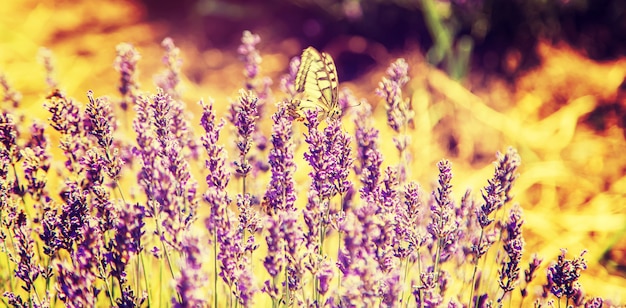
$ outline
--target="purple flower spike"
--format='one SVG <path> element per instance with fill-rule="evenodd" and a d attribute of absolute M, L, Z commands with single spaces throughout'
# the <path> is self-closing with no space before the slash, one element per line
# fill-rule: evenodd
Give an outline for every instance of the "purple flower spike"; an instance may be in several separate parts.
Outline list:
<path fill-rule="evenodd" d="M 4 90 L 4 95 L 2 99 L 3 106 L 7 106 L 3 103 L 9 103 L 13 108 L 17 108 L 22 100 L 22 96 L 20 92 L 16 91 L 9 83 L 4 74 L 0 73 L 0 87 Z"/>
<path fill-rule="evenodd" d="M 212 104 L 206 105 L 203 101 L 199 101 L 203 111 L 200 123 L 206 133 L 201 138 L 202 144 L 206 151 L 208 159 L 206 161 L 205 165 L 208 170 L 206 181 L 208 188 L 204 196 L 204 200 L 210 205 L 210 214 L 205 223 L 210 235 L 214 236 L 217 229 L 221 227 L 226 211 L 228 205 L 231 201 L 227 194 L 226 189 L 230 179 L 230 174 L 226 168 L 226 153 L 223 147 L 217 144 L 224 121 L 216 122 L 215 115 Z"/>
<path fill-rule="evenodd" d="M 332 264 L 328 259 L 321 260 L 319 271 L 317 274 L 317 279 L 319 280 L 318 291 L 321 296 L 324 296 L 329 290 L 330 286 L 330 282 L 334 276 L 334 268 Z"/>
<path fill-rule="evenodd" d="M 264 115 L 265 105 L 271 94 L 272 79 L 268 77 L 260 78 L 260 65 L 262 61 L 262 58 L 256 46 L 262 41 L 258 34 L 254 34 L 247 30 L 242 33 L 241 44 L 238 48 L 238 53 L 244 64 L 245 89 L 254 93 L 259 100 L 257 104 L 258 115 L 261 119 Z M 254 133 L 254 139 L 257 140 L 263 136 L 259 133 Z"/>
<path fill-rule="evenodd" d="M 408 104 L 402 96 L 402 87 L 409 81 L 408 72 L 408 65 L 404 59 L 399 59 L 392 63 L 388 69 L 387 72 L 388 77 L 383 77 L 376 91 L 377 95 L 378 95 L 385 99 L 388 119 L 388 123 L 392 129 L 399 133 L 402 127 L 406 125 L 413 117 L 412 112 L 409 108 Z"/>
<path fill-rule="evenodd" d="M 431 206 L 432 221 L 427 228 L 428 232 L 437 240 L 443 240 L 444 243 L 448 242 L 448 238 L 457 228 L 457 223 L 454 219 L 454 209 L 451 198 L 451 180 L 452 178 L 451 165 L 447 160 L 443 160 L 438 163 L 439 172 L 439 187 L 433 193 L 434 202 Z"/>
<path fill-rule="evenodd" d="M 420 221 L 423 217 L 420 212 L 422 206 L 421 201 L 421 197 L 419 193 L 419 187 L 414 181 L 404 187 L 404 201 L 401 206 L 398 207 L 397 216 L 396 231 L 399 239 L 403 240 L 409 245 L 406 247 L 398 247 L 396 250 L 396 254 L 399 258 L 404 259 L 410 255 L 424 244 L 427 238 L 422 231 L 419 231 Z"/>
<path fill-rule="evenodd" d="M 83 231 L 87 224 L 90 218 L 89 210 L 87 200 L 88 192 L 81 189 L 77 183 L 71 182 L 66 184 L 68 188 L 67 192 L 62 193 L 62 197 L 65 203 L 58 221 L 59 225 L 58 228 L 60 232 L 60 238 L 62 242 L 61 247 L 70 251 L 74 251 L 74 243 L 81 243 L 85 235 Z"/>
<path fill-rule="evenodd" d="M 43 241 L 44 245 L 43 249 L 45 254 L 50 257 L 56 254 L 62 243 L 61 239 L 59 237 L 59 233 L 58 229 L 59 223 L 59 217 L 54 209 L 53 210 L 50 206 L 51 201 L 47 201 L 43 207 L 43 218 L 41 224 L 41 230 L 39 234 L 40 239 Z"/>
<path fill-rule="evenodd" d="M 488 185 L 484 188 L 483 195 L 484 203 L 476 213 L 480 226 L 484 229 L 490 225 L 493 220 L 489 218 L 489 215 L 500 208 L 511 199 L 509 192 L 514 182 L 518 175 L 516 171 L 520 164 L 521 159 L 517 153 L 513 148 L 509 148 L 504 155 L 497 153 L 497 160 L 495 163 L 496 168 L 495 169 L 494 177 L 488 180 Z"/>
<path fill-rule="evenodd" d="M 38 57 L 41 63 L 44 67 L 46 74 L 46 82 L 48 85 L 49 89 L 54 89 L 58 88 L 58 83 L 55 79 L 55 71 L 53 55 L 51 50 L 46 48 L 41 47 L 38 52 Z"/>
<path fill-rule="evenodd" d="M 317 112 L 306 110 L 305 115 L 307 122 L 308 133 L 305 137 L 305 142 L 309 144 L 309 151 L 303 155 L 313 169 L 310 175 L 312 179 L 311 189 L 316 190 L 320 199 L 330 199 L 338 193 L 344 194 L 349 189 L 350 184 L 347 180 L 347 176 L 352 165 L 353 160 L 351 157 L 350 137 L 341 130 L 341 123 L 337 120 L 331 121 L 323 132 L 318 130 L 319 120 L 317 117 Z"/>
<path fill-rule="evenodd" d="M 31 148 L 26 146 L 22 152 L 24 172 L 25 178 L 27 182 L 27 191 L 35 200 L 39 201 L 43 197 L 48 195 L 46 189 L 47 177 L 46 179 L 47 171 L 50 166 L 50 155 L 45 150 L 40 147 Z"/>
<path fill-rule="evenodd" d="M 548 279 L 546 286 L 554 296 L 560 298 L 564 296 L 570 299 L 574 299 L 581 291 L 581 286 L 577 279 L 581 276 L 581 272 L 587 268 L 587 263 L 583 256 L 586 252 L 586 250 L 582 251 L 579 257 L 572 260 L 565 259 L 566 255 L 566 250 L 561 248 L 561 255 L 559 255 L 557 262 L 548 267 L 547 279 Z"/>
<path fill-rule="evenodd" d="M 282 272 L 284 265 L 284 244 L 282 228 L 282 222 L 279 216 L 268 217 L 266 222 L 268 234 L 266 238 L 268 249 L 268 253 L 264 260 L 264 266 L 272 278 L 274 278 Z"/>
<path fill-rule="evenodd" d="M 517 172 L 517 170 L 521 163 L 521 159 L 519 155 L 515 149 L 510 146 L 505 154 L 497 153 L 496 171 L 494 177 L 498 179 L 503 195 L 503 203 L 509 202 L 513 197 L 509 194 L 513 184 L 519 175 Z"/>
<path fill-rule="evenodd" d="M 93 93 L 90 89 L 87 93 L 87 95 L 89 102 L 86 108 L 86 112 L 88 124 L 86 128 L 90 134 L 96 137 L 98 145 L 105 149 L 109 149 L 114 141 L 112 136 L 115 123 L 109 101 L 106 97 L 101 97 L 94 99 Z"/>
<path fill-rule="evenodd" d="M 24 212 L 20 211 L 15 219 L 13 229 L 15 233 L 15 237 L 16 249 L 18 254 L 17 267 L 15 270 L 15 276 L 24 282 L 23 289 L 30 293 L 34 288 L 34 282 L 43 270 L 37 263 L 35 258 L 34 241 L 32 237 L 32 232 L 30 225 Z"/>
<path fill-rule="evenodd" d="M 79 108 L 76 103 L 58 90 L 54 90 L 46 99 L 44 106 L 51 114 L 50 122 L 52 127 L 61 133 L 60 147 L 67 158 L 65 165 L 69 172 L 76 172 L 79 168 L 76 163 L 86 150 L 87 146 L 87 142 L 85 139 L 84 121 Z"/>
<path fill-rule="evenodd" d="M 177 293 L 181 296 L 180 302 L 176 297 L 172 298 L 173 307 L 179 308 L 190 307 L 204 307 L 207 305 L 206 296 L 203 289 L 208 283 L 208 275 L 202 270 L 202 260 L 207 257 L 199 238 L 191 233 L 187 233 L 182 240 L 182 255 L 185 256 L 181 259 L 180 270 L 181 268 L 180 276 L 175 279 Z"/>
<path fill-rule="evenodd" d="M 247 156 L 251 148 L 252 142 L 253 141 L 252 136 L 256 128 L 256 121 L 258 117 L 257 103 L 258 99 L 252 92 L 240 91 L 239 103 L 231 105 L 231 118 L 230 120 L 237 129 L 237 138 L 236 145 L 239 151 L 239 160 L 235 162 L 235 170 L 239 176 L 246 177 L 252 168 L 249 162 L 249 158 Z"/>
<path fill-rule="evenodd" d="M 361 108 L 358 109 L 354 120 L 356 129 L 355 134 L 355 139 L 357 143 L 357 160 L 358 164 L 355 164 L 355 172 L 358 176 L 363 186 L 360 190 L 361 198 L 370 202 L 379 198 L 376 195 L 378 185 L 380 178 L 380 168 L 383 159 L 377 145 L 379 131 L 372 126 L 371 115 L 371 108 L 368 104 L 364 104 Z"/>
<path fill-rule="evenodd" d="M 38 201 L 49 198 L 49 194 L 46 189 L 47 175 L 51 165 L 51 155 L 49 151 L 49 143 L 48 138 L 44 133 L 44 125 L 36 122 L 31 125 L 30 132 L 30 137 L 20 154 L 23 159 L 24 174 L 27 184 L 27 188 L 26 192 L 30 194 L 34 200 Z M 39 209 L 42 207 L 37 202 L 34 208 Z M 41 212 L 37 214 L 41 215 Z M 42 218 L 40 215 L 38 218 Z"/>
<path fill-rule="evenodd" d="M 534 253 L 529 264 L 529 265 L 528 269 L 524 271 L 524 277 L 525 285 L 520 291 L 522 297 L 526 297 L 528 294 L 527 287 L 528 289 L 528 284 L 535 278 L 535 274 L 537 270 L 543 261 L 544 260 L 540 258 L 535 254 Z"/>
<path fill-rule="evenodd" d="M 187 147 L 191 152 L 192 157 L 197 158 L 198 154 L 197 151 L 198 149 L 193 132 L 189 127 L 188 115 L 185 112 L 185 108 L 184 104 L 181 100 L 180 86 L 182 59 L 180 56 L 180 49 L 174 45 L 173 40 L 168 37 L 163 40 L 161 45 L 165 50 L 165 54 L 162 61 L 166 68 L 164 72 L 155 77 L 155 82 L 158 88 L 162 89 L 166 93 L 167 111 L 163 110 L 163 114 L 168 114 L 171 133 L 174 137 L 179 142 L 181 149 Z"/>
<path fill-rule="evenodd" d="M 117 45 L 116 52 L 117 53 L 114 64 L 115 69 L 120 73 L 120 84 L 118 88 L 123 98 L 121 105 L 122 110 L 127 111 L 129 103 L 134 103 L 137 99 L 139 87 L 138 78 L 137 64 L 141 57 L 138 51 L 130 43 L 122 43 Z"/>
<path fill-rule="evenodd" d="M 2 112 L 0 115 L 0 143 L 3 147 L 1 150 L 8 159 L 13 163 L 17 161 L 19 157 L 19 153 L 17 143 L 18 133 L 13 115 L 8 113 Z"/>
<path fill-rule="evenodd" d="M 297 93 L 295 87 L 295 81 L 296 75 L 300 65 L 300 57 L 298 56 L 292 58 L 289 64 L 289 69 L 288 73 L 282 76 L 280 80 L 280 89 L 287 94 L 290 99 L 294 98 Z"/>
<path fill-rule="evenodd" d="M 294 150 L 295 146 L 292 140 L 292 120 L 285 108 L 280 108 L 272 117 L 274 122 L 271 140 L 273 147 L 270 151 L 269 160 L 272 176 L 265 195 L 264 200 L 265 211 L 268 213 L 274 213 L 285 210 L 292 209 L 296 200 L 294 174 L 296 170 L 296 166 L 294 162 Z"/>
<path fill-rule="evenodd" d="M 503 299 L 506 294 L 514 290 L 518 283 L 520 268 L 520 263 L 524 246 L 524 241 L 522 237 L 521 230 L 523 222 L 522 217 L 522 209 L 518 206 L 511 209 L 508 221 L 506 223 L 506 237 L 504 240 L 504 250 L 508 258 L 508 260 L 503 261 L 499 273 L 499 284 L 503 292 L 502 296 L 499 298 L 499 302 Z"/>
<path fill-rule="evenodd" d="M 180 99 L 179 87 L 182 63 L 182 59 L 180 56 L 180 49 L 175 46 L 173 40 L 167 36 L 161 44 L 165 50 L 165 54 L 162 59 L 162 61 L 166 68 L 164 72 L 154 78 L 157 87 L 161 88 L 176 101 Z"/>
<path fill-rule="evenodd" d="M 107 255 L 107 261 L 111 267 L 111 274 L 118 279 L 122 285 L 126 282 L 126 268 L 132 257 L 138 255 L 143 249 L 143 247 L 141 239 L 145 232 L 144 228 L 145 224 L 145 208 L 138 204 L 131 205 L 129 204 L 119 210 L 119 218 L 115 223 L 115 235 L 107 244 L 106 248 L 109 252 Z"/>
<path fill-rule="evenodd" d="M 258 34 L 253 34 L 247 30 L 243 32 L 241 43 L 237 51 L 242 58 L 245 66 L 244 74 L 246 78 L 247 82 L 246 86 L 247 90 L 254 90 L 254 86 L 251 81 L 256 77 L 259 72 L 259 67 L 262 59 L 259 53 L 256 49 L 256 45 L 262 40 Z"/>
<path fill-rule="evenodd" d="M 77 249 L 71 255 L 71 263 L 64 261 L 57 264 L 58 277 L 57 278 L 57 287 L 60 299 L 67 304 L 76 307 L 91 307 L 95 306 L 97 297 L 99 291 L 96 287 L 96 278 L 97 267 L 101 262 L 101 252 L 103 248 L 102 241 L 102 235 L 97 228 L 91 222 L 81 226 L 80 233 L 84 234 L 84 240 L 77 245 Z"/>

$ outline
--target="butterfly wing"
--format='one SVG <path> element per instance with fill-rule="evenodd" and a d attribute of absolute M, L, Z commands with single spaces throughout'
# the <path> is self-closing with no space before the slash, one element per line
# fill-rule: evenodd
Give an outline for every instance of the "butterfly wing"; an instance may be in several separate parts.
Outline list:
<path fill-rule="evenodd" d="M 299 102 L 298 109 L 321 108 L 325 116 L 336 116 L 339 109 L 337 101 L 338 95 L 338 80 L 335 66 L 332 57 L 326 53 L 319 53 L 314 47 L 308 47 L 303 52 L 301 58 L 301 63 L 295 79 L 296 91 L 302 94 L 302 98 Z"/>
<path fill-rule="evenodd" d="M 326 113 L 330 113 L 338 108 L 338 79 L 336 69 L 336 67 L 332 58 L 328 53 L 322 53 L 322 60 L 324 64 L 324 70 L 325 72 L 321 77 L 318 73 L 318 85 L 322 93 L 324 108 Z"/>

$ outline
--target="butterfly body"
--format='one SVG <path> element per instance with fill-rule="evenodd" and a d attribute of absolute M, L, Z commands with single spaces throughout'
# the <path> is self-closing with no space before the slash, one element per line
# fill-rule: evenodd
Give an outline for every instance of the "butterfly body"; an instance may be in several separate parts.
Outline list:
<path fill-rule="evenodd" d="M 295 106 L 300 111 L 307 109 L 317 109 L 321 112 L 321 116 L 336 119 L 341 116 L 342 111 L 338 103 L 338 80 L 336 67 L 332 58 L 329 54 L 323 52 L 321 53 L 312 47 L 308 47 L 302 52 L 300 66 L 297 72 L 295 80 L 296 91 L 298 94 Z"/>

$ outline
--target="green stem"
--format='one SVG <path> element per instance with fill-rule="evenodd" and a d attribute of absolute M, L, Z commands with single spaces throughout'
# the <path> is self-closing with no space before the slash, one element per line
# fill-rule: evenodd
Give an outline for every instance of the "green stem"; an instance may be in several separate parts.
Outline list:
<path fill-rule="evenodd" d="M 437 243 L 436 260 L 435 258 L 434 271 L 435 276 L 434 280 L 436 285 L 438 285 L 439 277 L 439 266 L 440 260 L 441 248 L 443 244 L 443 240 L 442 239 L 438 239 Z"/>
<path fill-rule="evenodd" d="M 421 0 L 422 7 L 424 14 L 424 19 L 434 41 L 437 54 L 437 62 L 439 62 L 443 56 L 451 56 L 451 35 L 448 30 L 444 27 L 443 23 L 437 11 L 433 0 Z"/>
<path fill-rule="evenodd" d="M 407 257 L 405 261 L 405 266 L 403 267 L 405 267 L 403 279 L 403 284 L 406 285 L 406 281 L 408 277 L 409 261 L 409 257 Z M 405 288 L 403 288 L 401 293 L 399 307 L 402 307 L 402 302 L 404 298 L 405 290 Z M 406 306 L 408 307 L 408 300 Z M 404 261 L 401 261 L 401 263 L 404 262 Z"/>
<path fill-rule="evenodd" d="M 214 248 L 213 252 L 214 254 L 214 259 L 213 257 L 214 263 L 214 307 L 217 308 L 218 302 L 218 295 L 217 284 L 218 280 L 217 265 L 217 227 L 213 230 L 214 240 L 213 238 Z"/>
<path fill-rule="evenodd" d="M 422 286 L 422 282 L 421 277 L 418 277 L 418 283 L 419 281 L 418 290 L 418 294 L 419 300 L 418 307 L 421 308 L 423 305 Z M 421 255 L 418 248 L 417 254 L 418 272 L 419 273 L 421 273 L 422 269 L 421 262 Z"/>
<path fill-rule="evenodd" d="M 161 242 L 164 250 L 169 270 L 172 278 L 174 277 L 174 271 L 172 262 L 169 251 L 167 248 L 167 247 L 164 242 Z M 178 302 L 182 302 L 182 297 L 176 290 L 177 298 L 180 301 Z"/>
<path fill-rule="evenodd" d="M 476 260 L 476 263 L 473 270 L 470 287 L 470 295 L 468 307 L 472 307 L 472 303 L 475 285 L 475 281 L 478 264 L 478 260 Z M 484 230 L 481 230 L 480 236 L 477 245 L 477 250 L 478 250 L 482 249 L 480 247 L 481 245 L 484 232 Z"/>
<path fill-rule="evenodd" d="M 151 292 L 152 291 L 149 285 L 149 283 L 147 275 L 148 271 L 147 272 L 146 268 L 143 250 L 141 253 L 140 251 L 139 261 L 141 264 L 143 271 L 144 275 L 144 281 L 147 292 L 146 291 L 147 295 L 148 307 L 152 307 Z M 139 293 L 136 295 L 139 296 Z M 137 279 L 139 280 L 139 276 Z"/>
<path fill-rule="evenodd" d="M 104 281 L 106 289 L 107 289 L 109 302 L 112 308 L 113 306 L 114 308 L 115 304 L 113 300 L 114 295 L 113 294 L 113 289 L 106 276 L 104 268 L 103 268 L 100 266 L 98 266 L 98 268 L 100 272 L 101 279 Z"/>

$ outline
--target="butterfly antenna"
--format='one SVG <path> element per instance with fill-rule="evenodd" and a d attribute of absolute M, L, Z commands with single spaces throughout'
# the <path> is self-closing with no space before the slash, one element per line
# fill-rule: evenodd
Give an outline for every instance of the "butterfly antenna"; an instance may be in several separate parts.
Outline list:
<path fill-rule="evenodd" d="M 342 111 L 344 111 L 348 109 L 348 108 L 352 108 L 357 107 L 362 105 L 362 101 L 359 101 L 358 103 L 354 105 L 350 105 L 346 106 L 343 108 L 342 107 Z"/>

